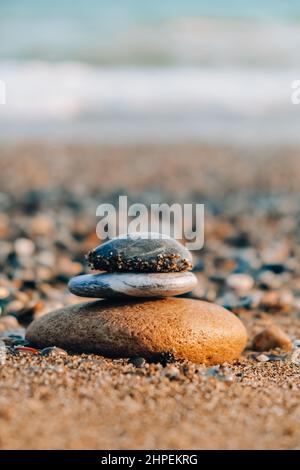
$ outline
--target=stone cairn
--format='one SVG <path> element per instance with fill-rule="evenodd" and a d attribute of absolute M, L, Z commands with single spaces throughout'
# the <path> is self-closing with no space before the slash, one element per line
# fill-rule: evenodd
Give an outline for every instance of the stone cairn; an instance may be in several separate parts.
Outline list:
<path fill-rule="evenodd" d="M 232 360 L 238 357 L 245 346 L 247 338 L 245 328 L 237 317 L 220 306 L 198 300 L 174 297 L 192 291 L 197 283 L 197 278 L 192 272 L 192 257 L 190 252 L 177 241 L 164 235 L 136 233 L 117 237 L 99 246 L 87 255 L 88 262 L 93 270 L 101 271 L 100 273 L 83 275 L 72 278 L 69 283 L 69 288 L 72 293 L 81 297 L 96 298 L 101 300 L 69 306 L 48 314 L 33 322 L 28 329 L 26 337 L 32 343 L 41 347 L 56 346 L 75 351 L 99 353 L 111 357 L 144 357 L 150 359 L 158 358 L 163 355 L 169 355 L 177 359 L 186 359 L 196 362 L 214 364 Z"/>

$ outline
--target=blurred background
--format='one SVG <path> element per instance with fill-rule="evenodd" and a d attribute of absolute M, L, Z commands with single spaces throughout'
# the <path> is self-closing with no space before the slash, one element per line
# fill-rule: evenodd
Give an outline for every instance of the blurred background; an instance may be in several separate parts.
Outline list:
<path fill-rule="evenodd" d="M 300 55 L 300 3 L 296 0 L 266 0 L 247 2 L 231 0 L 200 1 L 194 0 L 172 0 L 144 2 L 137 0 L 43 0 L 0 0 L 0 79 L 6 82 L 8 104 L 0 106 L 0 138 L 17 140 L 32 138 L 99 141 L 103 142 L 190 141 L 235 144 L 289 144 L 299 143 L 300 110 L 291 104 L 291 83 L 299 77 Z"/>

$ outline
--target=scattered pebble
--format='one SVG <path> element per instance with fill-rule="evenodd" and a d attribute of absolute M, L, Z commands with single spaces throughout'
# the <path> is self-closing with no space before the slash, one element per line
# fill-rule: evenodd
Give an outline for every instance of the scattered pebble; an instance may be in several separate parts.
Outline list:
<path fill-rule="evenodd" d="M 14 330 L 20 328 L 20 325 L 18 321 L 14 316 L 10 315 L 5 315 L 7 316 L 0 317 L 0 331 L 10 330 Z"/>
<path fill-rule="evenodd" d="M 205 371 L 204 375 L 208 377 L 213 377 L 221 381 L 226 382 L 232 382 L 233 380 L 233 376 L 230 369 L 226 367 L 223 367 L 218 365 L 216 366 L 211 367 Z"/>
<path fill-rule="evenodd" d="M 281 274 L 286 271 L 289 271 L 289 269 L 285 264 L 281 263 L 268 263 L 270 264 L 265 264 L 262 266 L 262 270 L 270 271 L 274 273 L 275 274 Z"/>
<path fill-rule="evenodd" d="M 265 362 L 269 361 L 269 356 L 268 356 L 264 354 L 259 354 L 261 355 L 256 356 L 256 360 L 259 362 Z"/>
<path fill-rule="evenodd" d="M 65 356 L 68 354 L 64 349 L 60 348 L 53 346 L 55 347 L 47 347 L 41 350 L 40 353 L 41 356 Z"/>
<path fill-rule="evenodd" d="M 280 293 L 277 291 L 271 291 L 262 295 L 260 300 L 259 305 L 262 308 L 271 309 L 278 308 L 280 304 Z"/>
<path fill-rule="evenodd" d="M 10 296 L 10 292 L 8 288 L 0 286 L 0 300 L 1 302 L 6 299 Z"/>
<path fill-rule="evenodd" d="M 280 277 L 272 272 L 273 271 L 262 271 L 259 275 L 257 280 L 261 288 L 266 289 L 278 289 L 280 288 L 282 283 Z"/>
<path fill-rule="evenodd" d="M 223 298 L 219 299 L 219 301 L 223 307 L 227 309 L 232 311 L 236 311 L 240 309 L 250 309 L 252 305 L 252 296 L 238 297 L 229 293 L 223 297 Z"/>
<path fill-rule="evenodd" d="M 285 361 L 287 357 L 288 356 L 283 355 L 279 355 L 272 354 L 268 355 L 269 361 L 274 362 L 281 361 Z"/>
<path fill-rule="evenodd" d="M 146 362 L 145 358 L 141 357 L 135 357 L 131 359 L 129 361 L 134 367 L 139 368 L 143 368 L 145 366 Z"/>
<path fill-rule="evenodd" d="M 284 332 L 281 328 L 274 324 L 268 327 L 256 335 L 253 340 L 253 348 L 258 351 L 266 351 L 277 347 L 289 351 L 292 347 L 292 343 L 290 339 Z"/>
<path fill-rule="evenodd" d="M 171 364 L 175 362 L 175 358 L 173 353 L 169 351 L 168 351 L 160 353 L 160 354 L 154 358 L 152 358 L 153 362 L 157 362 L 161 364 L 164 368 L 165 367 L 169 364 Z"/>
<path fill-rule="evenodd" d="M 17 351 L 23 353 L 27 353 L 37 355 L 39 354 L 39 350 L 35 348 L 32 347 L 19 345 L 14 347 L 14 351 Z"/>
<path fill-rule="evenodd" d="M 298 339 L 293 342 L 293 348 L 291 356 L 291 362 L 296 365 L 300 365 L 300 340 Z"/>
<path fill-rule="evenodd" d="M 20 238 L 16 240 L 14 245 L 16 254 L 21 257 L 28 257 L 32 256 L 35 250 L 35 246 L 33 242 L 29 239 L 24 238 Z"/>
<path fill-rule="evenodd" d="M 2 337 L 1 340 L 6 344 L 10 346 L 27 346 L 31 344 L 26 340 L 21 338 L 6 337 Z"/>
<path fill-rule="evenodd" d="M 180 370 L 174 365 L 172 364 L 163 369 L 162 374 L 171 380 L 173 380 L 177 379 L 180 375 Z"/>
<path fill-rule="evenodd" d="M 251 290 L 254 285 L 254 281 L 252 277 L 250 275 L 239 273 L 234 273 L 230 275 L 229 275 L 226 281 L 228 286 L 233 289 L 239 291 L 247 291 Z"/>

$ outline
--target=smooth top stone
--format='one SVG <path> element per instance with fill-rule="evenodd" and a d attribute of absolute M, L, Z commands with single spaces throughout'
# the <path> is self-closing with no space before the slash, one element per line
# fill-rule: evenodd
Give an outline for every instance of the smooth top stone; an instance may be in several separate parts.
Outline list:
<path fill-rule="evenodd" d="M 165 235 L 152 233 L 139 233 L 135 234 L 127 234 L 113 239 L 104 243 L 88 253 L 87 258 L 91 267 L 97 270 L 112 272 L 122 271 L 123 272 L 178 272 L 192 269 L 192 255 L 184 246 L 177 241 Z"/>
<path fill-rule="evenodd" d="M 170 298 L 159 300 L 115 302 L 105 300 L 101 301 L 83 303 L 66 307 L 43 316 L 31 323 L 25 337 L 34 345 L 40 347 L 55 346 L 68 350 L 97 353 L 111 357 L 132 357 L 139 356 L 152 359 L 164 353 L 172 353 L 176 359 L 186 359 L 197 363 L 216 364 L 234 360 L 239 357 L 246 344 L 247 336 L 245 328 L 237 317 L 220 306 L 192 299 Z"/>
<path fill-rule="evenodd" d="M 73 294 L 84 297 L 107 298 L 132 297 L 165 297 L 177 295 L 192 291 L 197 284 L 197 278 L 192 272 L 180 272 L 178 273 L 113 273 L 91 274 L 77 276 L 71 279 L 68 285 L 69 289 Z"/>

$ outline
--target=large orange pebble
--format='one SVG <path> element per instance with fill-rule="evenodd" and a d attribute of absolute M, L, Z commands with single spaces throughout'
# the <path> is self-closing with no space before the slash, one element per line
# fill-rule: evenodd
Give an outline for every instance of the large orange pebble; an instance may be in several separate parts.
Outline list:
<path fill-rule="evenodd" d="M 178 298 L 145 301 L 137 300 L 122 302 L 103 300 L 78 304 L 54 311 L 34 321 L 27 330 L 26 339 L 38 347 L 57 346 L 72 351 L 97 353 L 110 357 L 128 357 L 139 356 L 151 358 L 164 352 L 171 352 L 176 359 L 186 359 L 197 363 L 216 364 L 231 361 L 239 357 L 246 344 L 247 336 L 245 328 L 241 321 L 232 313 L 217 305 L 197 300 Z"/>

